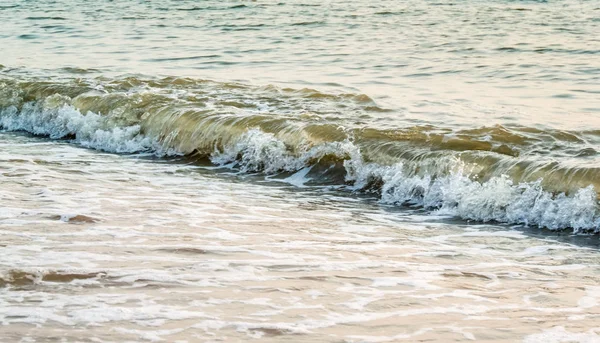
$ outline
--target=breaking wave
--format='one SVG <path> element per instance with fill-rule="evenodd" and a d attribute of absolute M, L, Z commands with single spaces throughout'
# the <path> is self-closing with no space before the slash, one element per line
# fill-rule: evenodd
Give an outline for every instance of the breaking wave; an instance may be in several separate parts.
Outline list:
<path fill-rule="evenodd" d="M 296 175 L 295 185 L 338 185 L 353 191 L 377 193 L 383 203 L 420 207 L 469 220 L 529 225 L 553 229 L 600 232 L 600 214 L 597 189 L 600 185 L 599 149 L 600 131 L 572 132 L 523 127 L 441 128 L 426 125 L 418 126 L 381 127 L 376 118 L 386 111 L 364 94 L 327 94 L 309 89 L 295 90 L 179 78 L 147 79 L 129 78 L 56 81 L 6 78 L 0 78 L 0 127 L 9 131 L 23 131 L 56 139 L 65 139 L 89 148 L 118 153 L 151 152 L 159 156 L 184 155 L 208 159 L 214 164 L 244 172 L 259 172 L 270 175 Z"/>

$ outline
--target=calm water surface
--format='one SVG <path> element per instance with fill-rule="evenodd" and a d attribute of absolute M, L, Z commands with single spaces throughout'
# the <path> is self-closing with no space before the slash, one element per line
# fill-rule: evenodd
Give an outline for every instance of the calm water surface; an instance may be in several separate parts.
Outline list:
<path fill-rule="evenodd" d="M 0 342 L 113 342 L 136 341 L 195 342 L 267 341 L 330 342 L 463 341 L 496 342 L 600 342 L 600 259 L 597 234 L 600 228 L 600 5 L 594 1 L 355 1 L 201 1 L 4 1 L 0 7 Z"/>

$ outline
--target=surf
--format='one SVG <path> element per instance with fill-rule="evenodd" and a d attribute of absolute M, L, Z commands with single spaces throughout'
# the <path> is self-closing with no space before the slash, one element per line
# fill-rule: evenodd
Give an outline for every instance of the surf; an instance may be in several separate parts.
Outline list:
<path fill-rule="evenodd" d="M 72 79 L 59 80 L 3 76 L 0 80 L 0 128 L 7 131 L 22 131 L 55 139 L 67 140 L 84 147 L 115 153 L 152 153 L 159 157 L 184 156 L 242 173 L 261 173 L 270 177 L 280 174 L 301 176 L 292 179 L 295 185 L 334 186 L 353 192 L 376 194 L 382 203 L 423 208 L 430 211 L 476 221 L 536 226 L 556 230 L 568 229 L 574 232 L 600 232 L 600 215 L 598 202 L 600 133 L 596 131 L 570 131 L 519 126 L 463 127 L 442 127 L 434 125 L 391 125 L 379 123 L 377 114 L 387 110 L 365 94 L 330 94 L 311 89 L 297 89 L 249 85 L 188 78 L 143 78 L 139 77 Z"/>

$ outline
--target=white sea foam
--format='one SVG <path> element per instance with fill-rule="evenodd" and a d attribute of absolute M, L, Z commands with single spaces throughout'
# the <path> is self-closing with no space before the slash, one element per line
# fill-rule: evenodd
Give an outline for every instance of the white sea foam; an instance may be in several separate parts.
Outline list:
<path fill-rule="evenodd" d="M 290 172 L 295 172 L 304 168 L 328 155 L 332 155 L 343 158 L 357 148 L 348 141 L 325 143 L 311 147 L 305 146 L 298 147 L 293 151 L 287 147 L 285 143 L 273 134 L 264 132 L 258 129 L 250 129 L 231 144 L 227 145 L 221 150 L 216 150 L 210 158 L 213 163 L 221 165 L 230 165 L 238 168 L 243 172 L 263 172 L 267 174 L 272 174 L 283 171 Z"/>
<path fill-rule="evenodd" d="M 110 152 L 125 153 L 132 153 L 151 150 L 159 154 L 167 154 L 172 152 L 164 150 L 157 141 L 141 133 L 139 125 L 134 125 L 122 127 L 111 125 L 109 118 L 89 111 L 84 114 L 74 107 L 64 102 L 57 104 L 60 100 L 57 96 L 47 98 L 44 102 L 33 102 L 25 103 L 19 111 L 14 105 L 0 110 L 0 127 L 10 131 L 26 131 L 38 135 L 48 136 L 53 139 L 69 138 L 73 137 L 75 142 L 86 147 Z"/>
<path fill-rule="evenodd" d="M 0 149 L 0 160 L 16 160 L 10 172 L 19 171 L 18 177 L 3 177 L 1 205 L 20 210 L 4 212 L 0 224 L 6 247 L 0 263 L 0 323 L 4 323 L 0 341 L 11 341 L 25 333 L 42 341 L 50 336 L 70 340 L 131 341 L 213 340 L 220 337 L 239 342 L 257 337 L 262 341 L 297 340 L 367 342 L 429 339 L 484 340 L 488 337 L 514 341 L 546 329 L 537 320 L 565 326 L 565 337 L 573 337 L 594 327 L 594 315 L 599 298 L 595 283 L 597 252 L 493 225 L 461 225 L 423 222 L 423 217 L 414 217 L 329 193 L 293 192 L 259 183 L 235 183 L 203 173 L 173 172 L 184 167 L 95 152 L 18 135 L 14 136 L 38 145 L 21 144 L 10 150 Z M 81 222 L 62 222 L 76 214 L 90 216 L 99 221 Z M 75 151 L 81 157 L 62 159 L 64 151 Z M 124 172 L 136 176 L 122 183 Z M 53 190 L 36 197 L 38 188 Z M 63 163 L 39 163 L 35 161 L 59 161 Z M 98 163 L 70 163 L 74 160 Z"/>
<path fill-rule="evenodd" d="M 448 175 L 435 178 L 428 174 L 422 175 L 408 175 L 401 163 L 391 166 L 363 163 L 361 159 L 346 161 L 347 171 L 347 180 L 355 182 L 355 187 L 359 188 L 367 184 L 368 180 L 375 178 L 382 180 L 381 199 L 382 203 L 415 205 L 436 210 L 437 213 L 453 215 L 465 219 L 487 222 L 494 221 L 506 223 L 532 225 L 554 229 L 572 228 L 576 232 L 584 230 L 600 231 L 600 220 L 596 190 L 591 186 L 580 189 L 572 195 L 561 194 L 555 195 L 543 189 L 540 180 L 536 182 L 515 183 L 506 176 L 493 177 L 484 182 L 475 181 L 459 170 Z"/>
<path fill-rule="evenodd" d="M 563 343 L 569 342 L 592 343 L 600 341 L 600 335 L 597 330 L 590 330 L 586 332 L 571 332 L 567 330 L 562 326 L 558 326 L 545 330 L 541 333 L 530 335 L 524 338 L 523 343 Z"/>
<path fill-rule="evenodd" d="M 600 232 L 600 219 L 597 193 L 591 185 L 568 195 L 564 193 L 554 194 L 543 189 L 540 181 L 515 183 L 508 176 L 498 176 L 482 182 L 472 179 L 457 159 L 454 171 L 445 175 L 436 175 L 432 173 L 419 174 L 412 172 L 413 168 L 400 163 L 389 166 L 366 162 L 362 156 L 359 149 L 349 141 L 325 144 L 292 153 L 283 142 L 274 136 L 256 129 L 251 129 L 233 144 L 213 153 L 212 160 L 215 164 L 234 166 L 245 172 L 254 172 L 261 171 L 268 174 L 284 171 L 293 172 L 303 170 L 312 162 L 328 154 L 345 159 L 346 181 L 353 183 L 355 190 L 360 190 L 374 180 L 381 180 L 381 203 L 417 206 L 433 210 L 436 214 L 456 216 L 464 219 L 486 222 L 494 221 L 503 223 L 531 225 L 553 229 L 573 228 L 574 232 L 585 231 Z M 298 183 L 296 178 L 291 178 L 292 183 Z"/>
<path fill-rule="evenodd" d="M 383 165 L 365 160 L 359 148 L 349 140 L 338 142 L 329 142 L 312 145 L 308 144 L 291 147 L 274 134 L 255 129 L 250 129 L 212 154 L 211 161 L 218 165 L 237 169 L 242 172 L 261 172 L 269 175 L 281 172 L 291 172 L 298 173 L 285 181 L 297 186 L 303 186 L 310 177 L 310 167 L 328 155 L 344 161 L 347 182 L 352 183 L 354 190 L 360 190 L 374 181 L 381 185 L 381 203 L 417 206 L 433 210 L 436 214 L 456 216 L 464 219 L 486 222 L 493 221 L 505 223 L 530 225 L 554 229 L 572 228 L 574 232 L 585 231 L 600 232 L 600 213 L 596 191 L 591 185 L 568 195 L 564 193 L 555 194 L 542 189 L 542 181 L 516 183 L 506 176 L 496 176 L 482 182 L 472 178 L 459 160 L 449 160 L 441 163 L 437 170 L 419 165 L 430 172 L 414 172 L 419 168 L 402 162 L 392 165 Z M 54 138 L 71 138 L 80 145 L 110 152 L 125 153 L 151 151 L 158 155 L 178 153 L 160 143 L 158 138 L 144 135 L 139 125 L 117 126 L 110 121 L 110 117 L 88 112 L 84 114 L 69 104 L 68 100 L 56 94 L 42 101 L 25 103 L 19 111 L 14 105 L 0 110 L 0 126 L 11 131 L 21 130 Z"/>

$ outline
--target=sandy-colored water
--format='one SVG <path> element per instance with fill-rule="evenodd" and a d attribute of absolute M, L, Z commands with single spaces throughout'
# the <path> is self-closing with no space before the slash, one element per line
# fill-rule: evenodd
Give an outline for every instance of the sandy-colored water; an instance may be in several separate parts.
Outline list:
<path fill-rule="evenodd" d="M 43 1 L 3 0 L 0 4 L 0 342 L 466 342 L 600 342 L 600 205 L 598 199 L 600 180 L 600 8 L 596 1 L 564 0 L 542 1 L 282 1 Z"/>
<path fill-rule="evenodd" d="M 312 342 L 461 341 L 500 342 L 504 341 L 559 342 L 557 336 L 590 343 L 600 339 L 597 323 L 600 319 L 600 254 L 586 239 L 571 241 L 542 232 L 515 230 L 505 226 L 468 224 L 377 206 L 368 200 L 316 189 L 290 191 L 290 186 L 279 183 L 250 182 L 239 176 L 228 176 L 185 164 L 101 153 L 61 143 L 4 133 L 0 146 L 1 177 L 0 219 L 2 242 L 0 305 L 0 342 L 42 342 L 65 341 L 104 342 L 145 341 L 293 341 Z"/>

